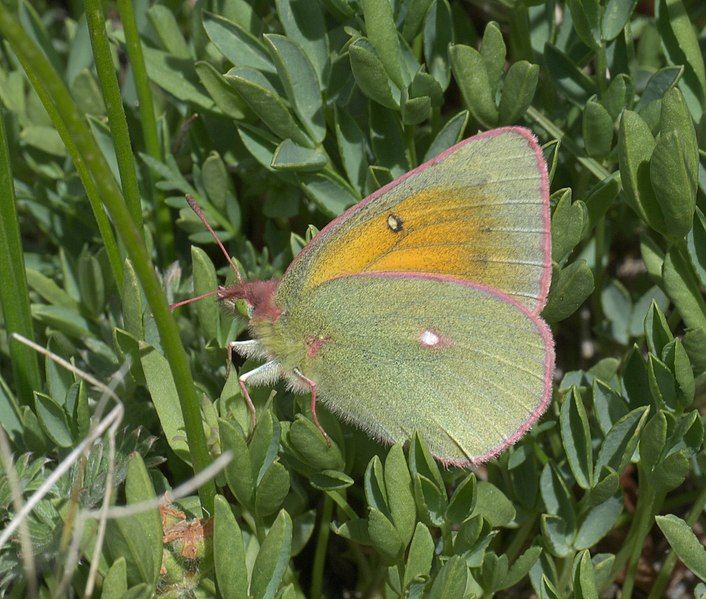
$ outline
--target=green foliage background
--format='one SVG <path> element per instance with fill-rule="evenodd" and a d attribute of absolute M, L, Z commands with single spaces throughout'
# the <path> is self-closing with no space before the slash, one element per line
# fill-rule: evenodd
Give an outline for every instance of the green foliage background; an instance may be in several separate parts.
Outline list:
<path fill-rule="evenodd" d="M 9 336 L 20 332 L 112 386 L 125 407 L 113 450 L 105 434 L 58 480 L 0 552 L 0 591 L 10 596 L 84 594 L 92 565 L 98 571 L 94 596 L 336 597 L 349 590 L 363 596 L 477 598 L 505 592 L 543 597 L 663 596 L 679 558 L 688 569 L 676 593 L 706 594 L 706 552 L 698 538 L 706 495 L 703 412 L 706 375 L 706 170 L 706 71 L 706 6 L 698 0 L 577 0 L 542 2 L 530 0 L 199 0 L 193 3 L 75 0 L 67 5 L 0 0 L 0 408 L 2 465 L 0 519 L 8 527 L 21 507 L 12 485 L 26 500 L 108 413 L 99 391 Z M 192 194 L 250 278 L 277 277 L 318 228 L 369 193 L 478 130 L 513 124 L 527 125 L 539 136 L 550 166 L 554 279 L 544 314 L 557 340 L 556 389 L 549 412 L 519 444 L 476 472 L 439 469 L 419 438 L 406 447 L 380 447 L 323 411 L 322 420 L 334 443 L 329 447 L 308 417 L 307 401 L 280 388 L 254 391 L 259 420 L 252 436 L 234 369 L 227 373 L 225 345 L 245 331 L 245 320 L 222 312 L 212 297 L 171 315 L 167 303 L 215 289 L 229 269 L 183 197 Z M 180 485 L 225 450 L 234 457 L 224 471 L 161 515 L 155 507 L 129 517 L 110 520 L 98 562 L 92 551 L 98 532 L 96 513 L 108 485 L 116 503 L 138 503 Z M 33 545 L 33 560 L 20 550 L 21 538 Z"/>

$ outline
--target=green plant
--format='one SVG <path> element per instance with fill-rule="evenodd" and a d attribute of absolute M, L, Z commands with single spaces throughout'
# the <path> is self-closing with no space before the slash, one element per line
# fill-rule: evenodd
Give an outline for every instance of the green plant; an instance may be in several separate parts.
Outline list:
<path fill-rule="evenodd" d="M 706 499 L 703 417 L 706 362 L 706 172 L 702 163 L 706 146 L 705 8 L 696 0 L 654 0 L 654 11 L 631 0 L 457 2 L 453 0 L 211 0 L 195 3 L 72 2 L 66 12 L 39 1 L 0 0 L 0 355 L 0 520 L 15 527 L 22 505 L 98 425 L 115 426 L 75 460 L 0 550 L 0 589 L 12 596 L 93 592 L 112 596 L 320 597 L 355 591 L 364 596 L 455 597 L 534 592 L 541 597 L 597 597 L 601 592 L 662 597 L 679 558 L 687 567 L 686 584 L 698 596 L 705 594 L 706 553 L 695 535 Z M 183 196 L 193 194 L 250 279 L 278 276 L 318 228 L 364 196 L 479 129 L 512 124 L 529 125 L 543 142 L 552 184 L 553 283 L 544 315 L 557 338 L 557 384 L 550 411 L 518 444 L 478 471 L 440 470 L 418 437 L 407 447 L 381 447 L 321 409 L 320 417 L 333 442 L 329 447 L 308 416 L 308 399 L 279 388 L 253 391 L 260 418 L 252 435 L 234 369 L 227 372 L 225 345 L 245 331 L 244 319 L 222 312 L 212 297 L 170 315 L 167 303 L 213 290 L 229 270 Z M 233 457 L 223 471 L 172 503 L 141 506 L 131 517 L 109 517 L 98 553 L 104 497 L 129 506 L 173 490 L 226 451 Z M 106 412 L 101 391 L 16 340 L 19 332 L 113 387 L 125 413 Z M 655 568 L 646 588 L 637 589 L 639 565 Z"/>

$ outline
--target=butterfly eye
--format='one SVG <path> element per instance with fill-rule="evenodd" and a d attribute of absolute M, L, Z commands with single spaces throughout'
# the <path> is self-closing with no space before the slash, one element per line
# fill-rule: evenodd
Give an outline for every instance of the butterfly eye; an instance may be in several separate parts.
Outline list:
<path fill-rule="evenodd" d="M 396 233 L 402 231 L 403 227 L 403 220 L 397 215 L 390 213 L 387 218 L 387 226 L 391 231 Z"/>

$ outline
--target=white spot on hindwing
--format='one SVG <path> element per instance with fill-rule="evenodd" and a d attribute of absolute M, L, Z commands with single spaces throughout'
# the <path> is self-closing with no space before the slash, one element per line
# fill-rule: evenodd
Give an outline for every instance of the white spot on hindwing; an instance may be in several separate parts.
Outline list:
<path fill-rule="evenodd" d="M 429 329 L 425 329 L 421 334 L 419 340 L 423 347 L 434 347 L 438 346 L 441 340 L 440 336 L 436 333 Z"/>

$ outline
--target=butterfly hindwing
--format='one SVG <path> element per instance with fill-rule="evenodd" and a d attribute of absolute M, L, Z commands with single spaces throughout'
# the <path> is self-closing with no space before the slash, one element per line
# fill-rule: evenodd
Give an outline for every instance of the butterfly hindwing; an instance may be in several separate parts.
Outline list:
<path fill-rule="evenodd" d="M 546 166 L 535 138 L 527 129 L 514 127 L 495 130 L 467 139 L 365 199 L 324 228 L 294 261 L 283 278 L 278 291 L 278 299 L 282 304 L 334 277 L 363 272 L 404 271 L 454 276 L 497 288 L 538 314 L 545 303 L 551 273 L 548 189 Z"/>
<path fill-rule="evenodd" d="M 403 273 L 370 273 L 332 279 L 313 288 L 290 305 L 281 322 L 293 345 L 312 338 L 321 340 L 301 364 L 302 373 L 316 382 L 319 398 L 337 414 L 385 442 L 405 441 L 416 430 L 424 437 L 434 455 L 445 462 L 460 464 L 485 461 L 519 438 L 539 416 L 549 402 L 551 371 L 553 367 L 553 343 L 547 325 L 524 306 L 491 289 L 449 277 Z"/>

